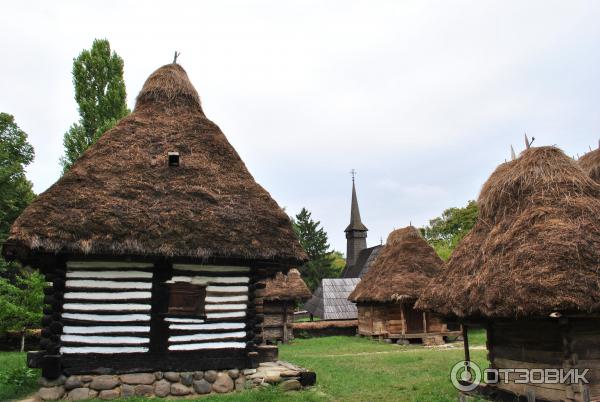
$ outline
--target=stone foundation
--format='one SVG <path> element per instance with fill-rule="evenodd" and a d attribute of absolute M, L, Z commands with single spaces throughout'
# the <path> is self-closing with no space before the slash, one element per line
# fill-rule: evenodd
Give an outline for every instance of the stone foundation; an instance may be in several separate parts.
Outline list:
<path fill-rule="evenodd" d="M 55 400 L 64 399 L 73 401 L 97 398 L 104 400 L 110 400 L 122 397 L 142 396 L 147 397 L 181 397 L 214 393 L 226 393 L 263 386 L 278 386 L 287 391 L 299 390 L 304 387 L 314 385 L 316 381 L 315 373 L 286 362 L 278 361 L 261 363 L 257 369 L 213 371 L 215 370 L 188 372 L 161 372 L 114 375 L 81 375 L 66 377 L 62 376 L 55 380 L 47 380 L 41 377 L 39 382 L 41 386 L 37 396 L 42 400 Z"/>

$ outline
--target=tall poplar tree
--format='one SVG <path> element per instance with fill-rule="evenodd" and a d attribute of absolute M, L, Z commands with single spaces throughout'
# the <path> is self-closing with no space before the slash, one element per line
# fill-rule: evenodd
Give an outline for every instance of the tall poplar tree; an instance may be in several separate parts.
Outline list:
<path fill-rule="evenodd" d="M 111 50 L 109 41 L 105 39 L 95 39 L 91 49 L 84 50 L 74 59 L 72 72 L 75 91 L 75 99 L 78 105 L 80 120 L 71 126 L 64 136 L 63 142 L 65 153 L 61 160 L 63 172 L 67 171 L 89 146 L 96 142 L 104 132 L 113 127 L 117 121 L 129 113 L 126 103 L 126 90 L 123 74 L 124 60 Z"/>

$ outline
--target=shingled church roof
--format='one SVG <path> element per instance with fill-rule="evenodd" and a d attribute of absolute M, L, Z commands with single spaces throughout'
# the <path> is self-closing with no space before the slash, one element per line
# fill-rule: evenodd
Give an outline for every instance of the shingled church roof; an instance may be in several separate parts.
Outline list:
<path fill-rule="evenodd" d="M 356 305 L 348 300 L 349 295 L 360 281 L 360 278 L 332 278 L 330 279 L 322 279 L 321 284 L 314 293 L 312 297 L 305 305 L 305 309 L 315 316 L 325 320 L 344 320 L 357 318 L 357 310 Z"/>

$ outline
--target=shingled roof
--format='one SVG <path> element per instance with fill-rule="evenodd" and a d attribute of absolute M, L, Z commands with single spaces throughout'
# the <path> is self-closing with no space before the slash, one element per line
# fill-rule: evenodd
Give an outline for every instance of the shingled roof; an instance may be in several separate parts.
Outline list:
<path fill-rule="evenodd" d="M 378 245 L 373 247 L 367 248 L 360 251 L 357 259 L 355 264 L 351 266 L 346 266 L 343 271 L 341 275 L 342 278 L 361 278 L 368 272 L 380 250 L 382 246 Z"/>
<path fill-rule="evenodd" d="M 219 259 L 267 260 L 275 264 L 300 265 L 307 259 L 295 235 L 288 217 L 264 188 L 257 184 L 235 150 L 218 127 L 205 116 L 197 93 L 183 68 L 177 64 L 169 64 L 160 68 L 150 75 L 138 96 L 134 111 L 106 133 L 79 158 L 68 172 L 31 204 L 13 224 L 4 253 L 9 258 L 33 251 L 54 253 L 65 252 L 80 254 L 161 256 Z M 168 152 L 179 152 L 180 166 L 168 166 Z"/>
<path fill-rule="evenodd" d="M 348 300 L 349 295 L 360 281 L 360 278 L 330 278 L 328 279 L 322 279 L 322 281 L 310 300 L 304 305 L 305 309 L 315 316 L 325 320 L 357 319 L 357 310 L 356 305 Z"/>
<path fill-rule="evenodd" d="M 290 269 L 286 276 L 283 272 L 279 272 L 272 278 L 265 280 L 265 289 L 259 291 L 259 295 L 265 299 L 263 300 L 274 301 L 284 300 L 293 301 L 302 301 L 307 300 L 312 296 L 309 289 L 301 277 L 300 272 L 296 269 Z"/>
<path fill-rule="evenodd" d="M 416 304 L 417 308 L 430 309 L 449 316 L 468 317 L 504 317 L 547 316 L 554 312 L 570 313 L 600 312 L 600 187 L 585 174 L 575 161 L 553 146 L 526 149 L 516 160 L 501 164 L 484 185 L 478 200 L 479 212 L 478 220 L 472 230 L 459 244 L 450 257 L 443 275 L 435 277 Z"/>
<path fill-rule="evenodd" d="M 363 276 L 361 281 L 350 295 L 349 299 L 354 302 L 397 302 L 416 299 L 431 280 L 442 272 L 443 262 L 432 248 L 422 237 L 417 229 L 411 225 L 405 228 L 395 230 L 389 235 L 386 243 L 378 254 L 369 271 Z"/>

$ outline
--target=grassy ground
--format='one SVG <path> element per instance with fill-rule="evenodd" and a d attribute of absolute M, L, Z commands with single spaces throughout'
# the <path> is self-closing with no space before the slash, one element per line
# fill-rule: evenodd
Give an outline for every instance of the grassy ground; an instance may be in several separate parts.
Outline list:
<path fill-rule="evenodd" d="M 26 368 L 26 354 L 15 352 L 0 352 L 0 401 L 9 401 L 32 393 L 37 390 L 37 378 L 39 375 L 39 370 L 34 370 Z"/>
<path fill-rule="evenodd" d="M 392 345 L 356 337 L 324 337 L 308 339 L 298 339 L 291 344 L 280 346 L 280 358 L 314 370 L 317 374 L 317 386 L 307 391 L 284 394 L 276 389 L 270 389 L 234 394 L 196 398 L 200 401 L 211 402 L 238 401 L 242 402 L 261 401 L 296 401 L 301 402 L 324 401 L 412 401 L 437 402 L 456 401 L 457 393 L 449 381 L 449 371 L 454 364 L 463 359 L 462 343 L 455 343 L 454 349 L 426 348 L 417 345 L 403 346 Z M 485 353 L 481 348 L 485 343 L 485 332 L 476 330 L 470 337 L 472 359 L 483 367 L 487 367 Z M 4 353 L 0 355 L 0 375 L 5 369 L 4 359 L 14 366 L 23 365 L 24 354 Z M 3 392 L 4 385 L 0 383 L 0 400 L 7 400 L 11 394 Z M 26 385 L 18 395 L 27 395 L 36 386 Z M 150 400 L 143 398 L 130 398 L 128 402 L 141 402 Z"/>

